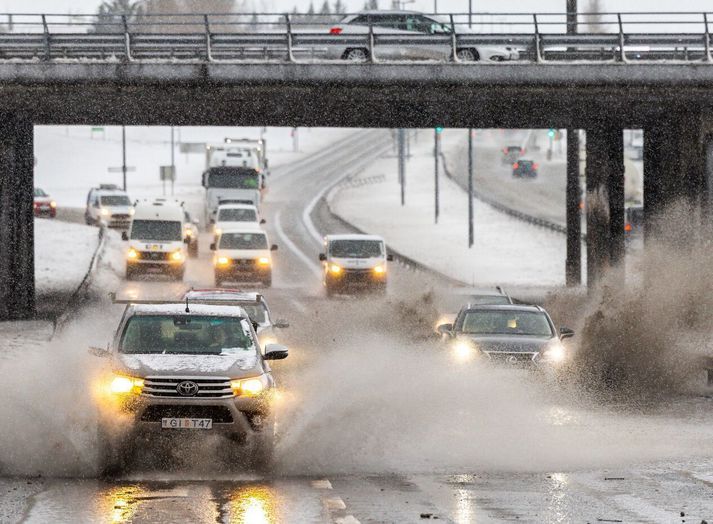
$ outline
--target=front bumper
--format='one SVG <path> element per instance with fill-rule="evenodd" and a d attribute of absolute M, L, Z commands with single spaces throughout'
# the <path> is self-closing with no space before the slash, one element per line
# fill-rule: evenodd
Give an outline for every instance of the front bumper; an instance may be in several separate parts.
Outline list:
<path fill-rule="evenodd" d="M 239 280 L 243 281 L 256 280 L 263 280 L 271 278 L 272 270 L 271 265 L 260 265 L 255 261 L 250 260 L 242 261 L 233 260 L 229 265 L 215 267 L 215 278 L 225 280 Z"/>
<path fill-rule="evenodd" d="M 326 272 L 325 281 L 326 286 L 332 289 L 377 288 L 386 286 L 387 278 L 385 273 L 376 273 L 371 269 L 342 269 L 341 273 L 335 274 L 331 272 Z"/>
<path fill-rule="evenodd" d="M 48 205 L 46 206 L 41 206 L 35 205 L 33 209 L 35 217 L 43 217 L 56 218 L 56 209 Z"/>

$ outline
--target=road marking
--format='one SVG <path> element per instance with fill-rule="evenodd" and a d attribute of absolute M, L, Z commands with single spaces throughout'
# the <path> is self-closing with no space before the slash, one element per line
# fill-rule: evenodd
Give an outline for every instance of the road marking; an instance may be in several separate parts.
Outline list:
<path fill-rule="evenodd" d="M 327 509 L 331 511 L 334 510 L 346 510 L 346 505 L 343 500 L 339 497 L 330 498 L 324 499 L 324 503 Z"/>
<path fill-rule="evenodd" d="M 298 310 L 304 314 L 307 310 L 306 306 L 305 306 L 299 301 L 295 299 L 290 299 L 290 303 Z M 313 485 L 314 483 L 315 482 L 322 482 L 320 481 L 313 481 Z M 324 482 L 328 482 L 330 481 L 326 481 Z M 327 489 L 331 489 L 331 486 L 330 488 Z"/>
<path fill-rule="evenodd" d="M 311 483 L 312 487 L 316 489 L 326 489 L 330 490 L 333 489 L 330 481 L 326 479 L 322 479 L 324 480 L 313 480 Z"/>
<path fill-rule="evenodd" d="M 360 521 L 357 519 L 352 515 L 348 515 L 342 518 L 337 518 L 335 521 L 336 524 L 360 524 Z"/>
<path fill-rule="evenodd" d="M 321 278 L 321 272 L 315 265 L 310 258 L 301 251 L 287 236 L 282 227 L 280 219 L 281 212 L 279 209 L 274 216 L 274 228 L 280 238 L 295 255 L 317 276 Z"/>

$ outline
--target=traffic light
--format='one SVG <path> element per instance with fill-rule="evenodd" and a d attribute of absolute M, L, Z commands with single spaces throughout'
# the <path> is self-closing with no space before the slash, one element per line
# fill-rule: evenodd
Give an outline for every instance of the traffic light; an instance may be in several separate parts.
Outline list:
<path fill-rule="evenodd" d="M 443 132 L 444 128 L 442 127 L 437 127 L 436 126 L 435 131 L 437 134 L 441 134 Z"/>
<path fill-rule="evenodd" d="M 555 129 L 551 128 L 548 131 L 548 135 L 551 139 L 555 137 Z"/>

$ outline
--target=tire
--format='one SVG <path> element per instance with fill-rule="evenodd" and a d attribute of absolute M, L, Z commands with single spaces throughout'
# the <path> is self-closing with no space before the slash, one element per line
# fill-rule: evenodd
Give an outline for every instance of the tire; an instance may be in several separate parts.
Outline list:
<path fill-rule="evenodd" d="M 115 441 L 101 426 L 97 429 L 98 459 L 98 472 L 100 477 L 115 477 L 126 471 L 128 459 L 128 446 L 124 443 Z"/>
<path fill-rule="evenodd" d="M 264 287 L 268 287 L 268 288 L 272 286 L 272 276 L 270 275 L 262 280 L 262 283 Z"/>
<path fill-rule="evenodd" d="M 251 464 L 255 470 L 264 473 L 268 473 L 272 470 L 274 463 L 275 433 L 273 420 L 265 430 L 255 437 L 252 448 Z"/>
<path fill-rule="evenodd" d="M 197 240 L 189 244 L 188 249 L 188 253 L 190 258 L 197 258 L 199 253 L 198 241 Z"/>
<path fill-rule="evenodd" d="M 185 273 L 185 268 L 182 268 L 182 269 L 175 272 L 173 276 L 176 281 L 183 281 Z"/>
<path fill-rule="evenodd" d="M 458 49 L 456 52 L 456 56 L 459 61 L 466 62 L 475 62 L 480 60 L 479 54 L 477 50 L 469 48 L 465 48 L 463 49 Z"/>
<path fill-rule="evenodd" d="M 129 266 L 128 265 L 126 269 L 126 273 L 125 277 L 127 281 L 131 281 L 135 280 L 136 272 L 136 271 L 133 267 Z"/>
<path fill-rule="evenodd" d="M 351 49 L 347 49 L 343 54 L 342 59 L 354 62 L 367 62 L 369 59 L 369 54 L 367 49 L 361 48 L 355 48 Z"/>

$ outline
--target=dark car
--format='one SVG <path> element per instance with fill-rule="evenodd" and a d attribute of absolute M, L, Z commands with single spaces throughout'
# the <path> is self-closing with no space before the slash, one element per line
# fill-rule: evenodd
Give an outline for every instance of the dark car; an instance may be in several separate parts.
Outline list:
<path fill-rule="evenodd" d="M 44 217 L 55 218 L 57 205 L 46 192 L 39 188 L 34 188 L 33 203 L 33 208 L 34 216 L 39 217 Z"/>
<path fill-rule="evenodd" d="M 503 154 L 502 159 L 503 164 L 510 165 L 514 163 L 524 154 L 524 150 L 519 146 L 507 146 L 502 149 Z"/>
<path fill-rule="evenodd" d="M 536 178 L 538 173 L 538 164 L 531 160 L 519 160 L 512 164 L 512 176 L 515 178 Z"/>
<path fill-rule="evenodd" d="M 447 336 L 448 343 L 457 358 L 461 360 L 480 358 L 490 362 L 522 367 L 559 366 L 568 359 L 567 351 L 560 340 L 574 336 L 573 330 L 562 327 L 558 331 L 550 317 L 542 307 L 530 305 L 486 305 L 474 306 L 470 305 L 462 308 L 453 324 L 442 324 L 437 330 Z"/>
<path fill-rule="evenodd" d="M 625 214 L 625 230 L 627 238 L 641 235 L 643 233 L 644 223 L 644 208 L 640 205 L 626 207 Z"/>

